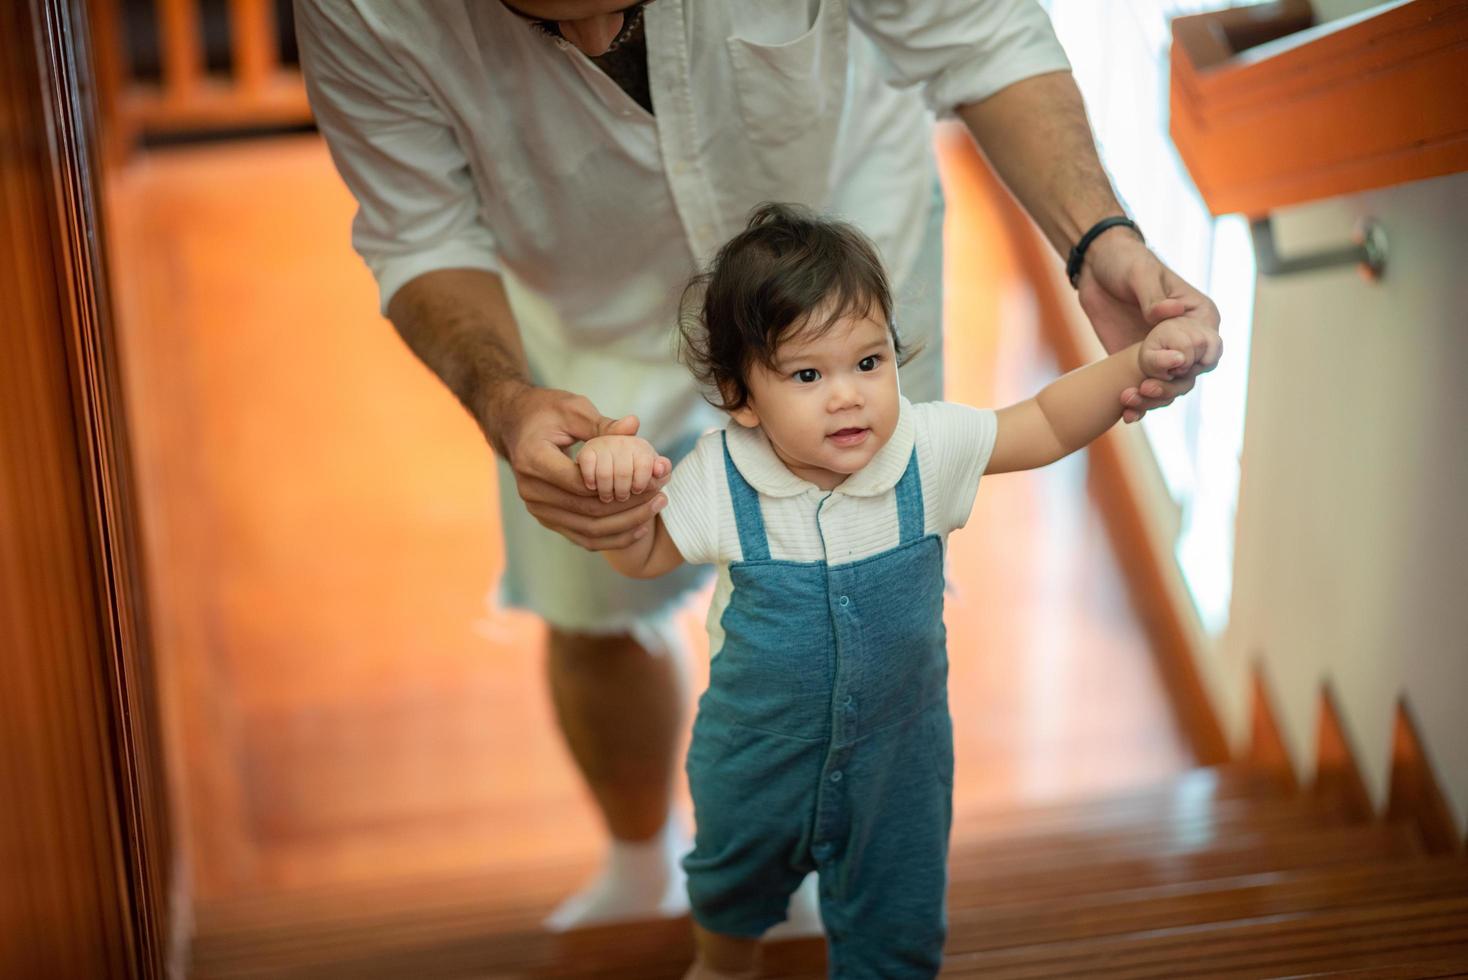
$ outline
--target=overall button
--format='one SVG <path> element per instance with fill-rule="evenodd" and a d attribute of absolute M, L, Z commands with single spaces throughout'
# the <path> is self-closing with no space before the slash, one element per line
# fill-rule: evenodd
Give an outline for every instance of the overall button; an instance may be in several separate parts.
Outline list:
<path fill-rule="evenodd" d="M 849 597 L 845 595 L 841 595 L 838 600 L 840 605 L 844 607 L 849 605 Z"/>
<path fill-rule="evenodd" d="M 843 700 L 842 704 L 847 707 L 851 707 L 854 700 L 852 696 L 848 695 Z"/>
<path fill-rule="evenodd" d="M 834 783 L 839 783 L 843 777 L 842 771 L 836 769 L 830 776 L 830 780 Z"/>

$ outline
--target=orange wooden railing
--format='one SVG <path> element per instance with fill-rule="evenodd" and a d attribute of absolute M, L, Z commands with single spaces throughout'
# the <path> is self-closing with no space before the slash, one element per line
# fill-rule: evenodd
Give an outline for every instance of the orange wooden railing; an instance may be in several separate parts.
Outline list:
<path fill-rule="evenodd" d="M 1309 29 L 1309 4 L 1294 0 L 1174 19 L 1171 55 L 1171 136 L 1211 212 L 1260 216 L 1289 205 L 1468 170 L 1468 5 L 1461 0 L 1417 0 Z M 1267 47 L 1255 47 L 1273 38 L 1280 39 Z"/>
<path fill-rule="evenodd" d="M 308 122 L 310 113 L 298 67 L 281 61 L 282 32 L 291 26 L 277 22 L 274 0 L 228 0 L 228 72 L 222 73 L 208 71 L 200 0 L 88 0 L 98 73 L 100 109 L 105 136 L 114 150 L 125 152 L 142 138 L 283 126 Z M 159 79 L 148 79 L 131 69 L 136 60 L 123 25 L 131 6 L 152 4 L 157 30 Z"/>

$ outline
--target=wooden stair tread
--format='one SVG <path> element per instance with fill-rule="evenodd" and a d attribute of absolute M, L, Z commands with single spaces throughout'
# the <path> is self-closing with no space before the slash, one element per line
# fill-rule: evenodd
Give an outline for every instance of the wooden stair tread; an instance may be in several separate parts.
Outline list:
<path fill-rule="evenodd" d="M 974 835 L 967 826 L 955 828 L 953 852 L 986 862 L 1009 856 L 1027 861 L 1034 854 L 1131 852 L 1138 847 L 1149 848 L 1155 845 L 1175 847 L 1224 839 L 1239 832 L 1258 835 L 1348 827 L 1346 812 L 1334 807 L 1300 802 L 1298 801 L 1232 801 L 1183 815 L 1150 814 L 1125 821 L 1106 821 L 990 837 Z"/>
<path fill-rule="evenodd" d="M 974 907 L 951 910 L 949 952 L 954 953 L 1093 938 L 1101 936 L 1252 918 L 1468 895 L 1468 863 L 1457 861 L 1421 861 L 1387 865 L 1374 864 L 1260 874 L 1140 889 L 1127 892 L 1083 895 L 998 907 Z"/>
<path fill-rule="evenodd" d="M 1438 980 L 1442 978 L 1468 977 L 1468 948 L 1442 948 L 1435 950 L 1425 951 L 1420 959 L 1415 952 L 1404 954 L 1404 961 L 1395 965 L 1367 967 L 1294 974 L 1290 980 L 1304 980 L 1308 978 L 1348 978 L 1352 980 Z"/>
<path fill-rule="evenodd" d="M 392 934 L 403 934 L 415 943 L 425 928 L 432 928 L 445 937 L 492 928 L 511 932 L 535 927 L 543 908 L 580 880 L 564 875 L 549 875 L 528 895 L 524 877 L 500 880 L 495 875 L 404 883 L 394 887 L 324 892 L 320 890 L 267 904 L 246 901 L 233 908 L 215 908 L 201 915 L 201 932 L 213 938 L 206 941 L 205 950 L 213 957 L 228 956 L 230 947 L 246 946 L 255 950 L 261 942 L 288 946 L 300 942 L 350 942 L 352 937 L 368 930 L 385 942 Z M 1241 811 L 1236 817 L 1217 821 L 1209 814 L 1178 826 L 1142 827 L 1129 832 L 1085 837 L 1051 836 L 1000 850 L 1008 861 L 1032 865 L 1037 858 L 1032 849 L 1038 847 L 1048 860 L 1071 850 L 1089 848 L 1096 855 L 1175 853 L 1175 846 L 1249 830 L 1259 834 L 1275 822 L 1302 829 L 1313 824 L 1315 817 L 1296 817 L 1294 809 L 1272 800 L 1260 810 Z M 982 853 L 990 849 L 982 845 L 966 858 L 993 864 L 998 858 Z"/>
<path fill-rule="evenodd" d="M 1191 770 L 1178 776 L 1118 792 L 1020 804 L 999 808 L 969 809 L 955 816 L 966 828 L 982 834 L 1018 831 L 1072 821 L 1089 822 L 1119 814 L 1126 817 L 1155 813 L 1193 811 L 1208 804 L 1234 800 L 1292 800 L 1299 803 L 1303 798 L 1291 795 L 1276 777 L 1247 766 L 1230 764 Z"/>
<path fill-rule="evenodd" d="M 1468 971 L 1468 861 L 1424 856 L 1415 832 L 1404 825 L 1353 825 L 1336 801 L 1284 796 L 1273 780 L 1239 767 L 1222 767 L 1099 800 L 1067 801 L 1021 811 L 957 816 L 950 866 L 948 976 L 1041 977 L 1171 977 L 1198 973 L 1203 962 L 1209 976 L 1341 975 L 1385 978 L 1447 976 Z M 264 899 L 247 898 L 201 909 L 193 980 L 371 980 L 412 976 L 443 980 L 490 977 L 678 979 L 693 956 L 687 917 L 549 935 L 538 921 L 587 871 L 584 860 L 546 866 L 543 874 L 489 873 L 312 890 Z M 766 977 L 823 977 L 824 945 L 813 939 L 772 944 L 766 951 Z"/>
<path fill-rule="evenodd" d="M 548 867 L 533 877 L 493 873 L 309 890 L 261 899 L 245 898 L 200 909 L 201 933 L 254 943 L 268 934 L 351 930 L 435 918 L 458 909 L 473 909 L 478 921 L 499 920 L 516 928 L 534 920 L 539 912 L 527 911 L 547 906 L 579 882 L 586 869 L 571 865 Z M 1236 834 L 1337 825 L 1344 819 L 1338 811 L 1301 801 L 1270 799 L 1255 801 L 1240 796 L 1172 819 L 1155 813 L 1128 822 L 1109 815 L 1104 823 L 1053 832 L 1034 832 L 1000 840 L 971 841 L 964 854 L 991 865 L 1001 857 L 1031 862 L 1035 853 L 1053 856 L 1074 851 L 1119 855 L 1170 850 L 1191 842 Z"/>
<path fill-rule="evenodd" d="M 1212 842 L 1178 846 L 1144 854 L 1102 855 L 1083 863 L 1051 862 L 1038 857 L 1028 862 L 1012 862 L 1000 857 L 988 862 L 957 852 L 950 863 L 950 902 L 958 907 L 989 903 L 1001 904 L 1056 895 L 1071 895 L 1083 892 L 1110 892 L 1189 881 L 1232 877 L 1246 874 L 1356 863 L 1365 860 L 1394 861 L 1421 856 L 1415 834 L 1405 827 L 1390 826 L 1333 828 L 1266 835 L 1240 834 Z"/>
<path fill-rule="evenodd" d="M 1205 961 L 1210 977 L 1255 971 L 1256 976 L 1281 976 L 1304 968 L 1321 969 L 1375 965 L 1391 964 L 1393 955 L 1400 961 L 1403 952 L 1468 944 L 1468 894 L 1395 903 L 1385 905 L 1226 921 L 1042 945 L 958 954 L 948 958 L 944 975 L 1018 978 L 1075 975 L 1176 976 Z"/>

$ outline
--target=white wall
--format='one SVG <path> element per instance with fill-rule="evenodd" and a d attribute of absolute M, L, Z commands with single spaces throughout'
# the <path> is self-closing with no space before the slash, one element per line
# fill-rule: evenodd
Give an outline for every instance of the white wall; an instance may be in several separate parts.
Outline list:
<path fill-rule="evenodd" d="M 1380 0 L 1312 0 L 1312 7 L 1315 12 L 1317 22 L 1322 23 L 1369 10 L 1383 5 Z"/>
<path fill-rule="evenodd" d="M 1380 807 L 1387 794 L 1394 712 L 1402 692 L 1420 724 L 1426 750 L 1463 831 L 1468 813 L 1468 173 L 1288 209 L 1275 217 L 1277 244 L 1286 256 L 1314 246 L 1338 246 L 1360 216 L 1374 216 L 1385 225 L 1390 250 L 1386 277 L 1374 286 L 1347 268 L 1258 281 L 1235 555 L 1235 583 L 1230 622 L 1205 674 L 1221 681 L 1213 691 L 1236 751 L 1248 742 L 1247 685 L 1251 663 L 1261 657 L 1286 741 L 1301 777 L 1312 776 L 1320 686 L 1329 681 L 1369 790 Z"/>

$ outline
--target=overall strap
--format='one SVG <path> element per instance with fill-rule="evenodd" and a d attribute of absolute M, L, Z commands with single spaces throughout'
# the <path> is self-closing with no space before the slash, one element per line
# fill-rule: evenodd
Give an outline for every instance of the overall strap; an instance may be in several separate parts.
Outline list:
<path fill-rule="evenodd" d="M 921 480 L 915 447 L 903 475 L 896 485 L 895 490 L 900 532 L 900 543 L 905 545 L 923 537 L 925 532 L 925 515 Z"/>
<path fill-rule="evenodd" d="M 725 470 L 744 561 L 770 560 L 770 553 L 758 494 L 748 483 L 734 464 L 728 450 L 727 432 L 722 434 Z"/>

